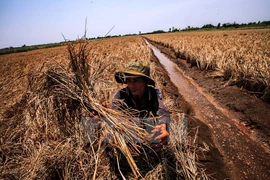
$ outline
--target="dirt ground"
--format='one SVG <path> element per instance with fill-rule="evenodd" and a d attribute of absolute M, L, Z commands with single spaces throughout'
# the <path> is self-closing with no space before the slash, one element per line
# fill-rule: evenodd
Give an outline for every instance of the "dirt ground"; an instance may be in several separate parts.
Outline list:
<path fill-rule="evenodd" d="M 204 142 L 209 145 L 210 151 L 200 156 L 199 161 L 206 170 L 207 174 L 216 179 L 270 179 L 269 163 L 270 143 L 270 104 L 263 101 L 251 93 L 244 89 L 230 84 L 221 77 L 215 77 L 212 72 L 202 71 L 195 67 L 192 67 L 184 60 L 177 58 L 172 50 L 155 43 L 150 42 L 180 67 L 184 71 L 185 75 L 203 91 L 215 105 L 214 110 L 220 116 L 224 116 L 225 122 L 218 122 L 221 118 L 213 118 L 213 123 L 210 121 L 204 121 L 194 114 L 194 107 L 187 103 L 179 103 L 179 107 L 184 112 L 190 115 L 191 119 L 189 127 L 194 128 L 199 127 L 199 143 Z M 172 94 L 174 91 L 175 100 L 184 102 L 184 97 L 175 94 L 175 89 L 171 88 Z M 236 136 L 240 137 L 234 138 Z"/>

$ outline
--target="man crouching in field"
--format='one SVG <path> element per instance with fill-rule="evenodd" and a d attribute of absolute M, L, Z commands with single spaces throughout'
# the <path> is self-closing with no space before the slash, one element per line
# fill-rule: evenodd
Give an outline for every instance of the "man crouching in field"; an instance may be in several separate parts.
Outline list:
<path fill-rule="evenodd" d="M 162 100 L 162 96 L 159 89 L 155 88 L 155 84 L 154 80 L 150 78 L 150 68 L 139 61 L 133 61 L 128 63 L 124 71 L 115 73 L 115 78 L 117 82 L 123 84 L 127 84 L 126 87 L 117 91 L 114 96 L 114 100 L 112 105 L 112 109 L 125 110 L 129 109 L 138 111 L 138 116 L 143 120 L 153 117 L 153 116 L 157 118 L 157 125 L 152 129 L 150 133 L 154 134 L 154 138 L 149 142 L 153 145 L 151 147 L 157 152 L 161 150 L 163 146 L 167 144 L 169 135 L 170 115 Z M 149 125 L 148 128 L 144 125 L 145 130 L 149 130 Z M 118 103 L 120 99 L 125 103 Z"/>

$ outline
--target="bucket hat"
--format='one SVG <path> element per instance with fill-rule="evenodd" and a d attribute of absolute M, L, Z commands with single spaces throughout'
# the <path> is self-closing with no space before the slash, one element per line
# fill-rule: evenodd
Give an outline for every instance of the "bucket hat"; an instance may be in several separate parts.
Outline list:
<path fill-rule="evenodd" d="M 132 61 L 127 64 L 124 71 L 118 72 L 115 73 L 115 78 L 117 82 L 117 83 L 126 84 L 127 84 L 126 79 L 129 77 L 140 76 L 145 77 L 148 79 L 148 83 L 147 84 L 154 86 L 155 86 L 155 81 L 151 78 L 150 77 L 150 67 L 144 64 L 143 62 L 136 60 L 137 61 Z"/>

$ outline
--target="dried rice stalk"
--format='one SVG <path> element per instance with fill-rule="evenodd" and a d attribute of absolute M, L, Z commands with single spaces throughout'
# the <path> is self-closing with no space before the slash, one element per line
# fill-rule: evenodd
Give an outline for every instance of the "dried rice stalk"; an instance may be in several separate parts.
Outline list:
<path fill-rule="evenodd" d="M 208 178 L 203 168 L 200 168 L 197 162 L 197 160 L 196 153 L 199 147 L 196 143 L 196 134 L 192 142 L 188 139 L 188 134 L 187 129 L 188 131 L 187 123 L 188 117 L 183 114 L 178 114 L 179 120 L 179 122 L 171 125 L 171 134 L 174 134 L 174 136 L 171 136 L 171 141 L 170 148 L 175 154 L 177 165 L 176 169 L 178 173 L 177 174 L 184 177 L 184 179 L 188 179 L 197 180 L 197 179 L 204 180 L 208 180 Z"/>

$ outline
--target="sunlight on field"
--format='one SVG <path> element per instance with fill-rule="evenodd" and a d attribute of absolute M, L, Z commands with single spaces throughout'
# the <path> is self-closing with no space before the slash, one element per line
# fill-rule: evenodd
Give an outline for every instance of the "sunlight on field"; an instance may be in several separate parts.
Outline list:
<path fill-rule="evenodd" d="M 147 37 L 168 47 L 172 47 L 178 56 L 179 57 L 187 60 L 197 66 L 201 69 L 212 70 L 212 69 L 216 70 L 214 76 L 221 76 L 227 79 L 238 82 L 249 81 L 267 86 L 270 86 L 270 32 L 269 28 L 264 30 L 245 30 L 223 31 L 190 32 L 171 33 L 161 34 L 147 35 Z"/>
<path fill-rule="evenodd" d="M 43 72 L 49 68 L 60 65 L 66 68 L 69 62 L 68 57 L 67 47 L 65 46 L 63 47 L 59 47 L 47 49 L 37 50 L 27 52 L 4 55 L 0 56 L 0 70 L 1 74 L 0 78 L 1 92 L 2 96 L 1 97 L 5 103 L 3 104 L 12 105 L 16 100 L 15 99 L 20 97 L 20 94 L 24 92 L 27 85 L 27 74 L 32 73 L 38 73 Z M 97 60 L 97 59 L 109 65 L 112 65 L 110 69 L 108 68 L 106 73 L 109 80 L 105 82 L 105 86 L 107 84 L 111 92 L 115 91 L 119 85 L 114 82 L 114 71 L 123 69 L 125 65 L 128 61 L 136 59 L 140 59 L 144 61 L 149 61 L 150 59 L 151 53 L 150 49 L 146 46 L 140 37 L 135 37 L 129 38 L 106 39 L 106 40 L 90 42 L 88 46 L 90 59 Z M 14 88 L 9 88 L 12 86 Z M 107 98 L 111 98 L 111 96 Z"/>
<path fill-rule="evenodd" d="M 0 166 L 0 170 L 7 176 L 20 178 L 25 177 L 30 179 L 43 177 L 45 179 L 54 177 L 95 179 L 95 177 L 104 178 L 112 177 L 114 172 L 109 170 L 110 164 L 105 152 L 99 148 L 95 147 L 85 150 L 81 131 L 79 118 L 73 114 L 79 113 L 78 107 L 82 109 L 88 106 L 84 105 L 88 103 L 89 107 L 98 109 L 101 114 L 118 122 L 118 119 L 124 118 L 113 111 L 100 105 L 100 99 L 110 105 L 115 91 L 124 86 L 115 82 L 114 77 L 114 72 L 123 70 L 126 63 L 132 60 L 138 59 L 149 63 L 152 77 L 156 82 L 156 86 L 163 92 L 166 88 L 162 84 L 166 81 L 164 71 L 153 57 L 152 51 L 140 36 L 130 36 L 128 37 L 112 38 L 87 42 L 86 51 L 80 51 L 81 43 L 77 43 L 72 46 L 65 46 L 0 56 L 0 95 L 1 105 L 0 110 L 2 126 L 0 130 L 2 147 L 4 152 L 5 166 Z M 220 76 L 233 81 L 250 81 L 269 86 L 270 74 L 270 60 L 269 56 L 270 50 L 270 30 L 244 30 L 240 31 L 188 32 L 147 35 L 147 37 L 164 45 L 173 48 L 178 56 L 187 60 L 203 70 L 211 70 L 213 76 Z M 174 170 L 179 176 L 189 179 L 207 179 L 203 169 L 199 168 L 196 163 L 197 144 L 182 144 L 179 139 L 172 139 L 173 141 L 167 150 L 176 156 L 176 166 Z M 180 119 L 179 112 L 175 105 L 175 97 L 164 97 L 165 103 L 175 118 L 172 125 L 172 132 L 178 137 L 182 136 L 179 125 L 175 122 Z M 154 180 L 163 176 L 164 168 L 170 168 L 168 162 L 164 161 L 144 176 Z M 86 58 L 86 66 L 78 66 L 89 70 L 85 71 L 71 71 L 70 60 L 78 58 L 78 63 Z M 134 165 L 132 171 L 134 176 L 141 175 L 131 160 L 128 165 Z M 66 110 L 70 104 L 76 109 L 73 113 Z M 62 121 L 57 113 L 64 116 L 65 120 L 63 128 Z M 125 149 L 122 153 L 129 158 L 130 152 Z M 86 81 L 78 86 L 75 82 Z M 72 51 L 68 52 L 68 47 L 73 47 Z M 52 86 L 47 85 L 56 80 Z M 116 128 L 125 124 L 121 122 Z M 70 59 L 72 52 L 74 56 Z"/>

